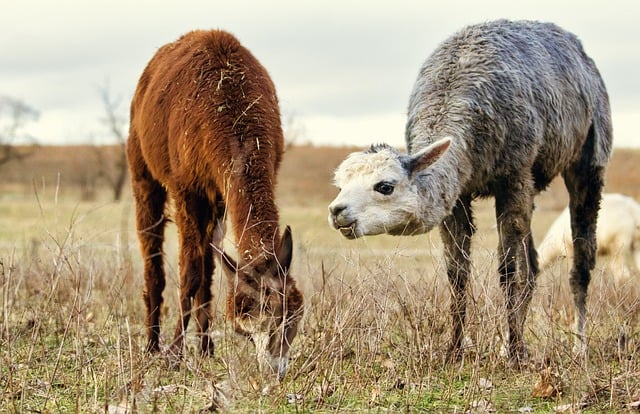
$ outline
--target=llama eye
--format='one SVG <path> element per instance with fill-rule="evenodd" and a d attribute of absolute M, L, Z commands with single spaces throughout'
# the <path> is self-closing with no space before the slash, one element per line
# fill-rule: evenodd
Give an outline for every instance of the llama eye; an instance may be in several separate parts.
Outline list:
<path fill-rule="evenodd" d="M 394 190 L 394 185 L 391 183 L 387 182 L 382 182 L 377 183 L 374 187 L 374 191 L 384 195 L 390 195 L 392 194 Z"/>

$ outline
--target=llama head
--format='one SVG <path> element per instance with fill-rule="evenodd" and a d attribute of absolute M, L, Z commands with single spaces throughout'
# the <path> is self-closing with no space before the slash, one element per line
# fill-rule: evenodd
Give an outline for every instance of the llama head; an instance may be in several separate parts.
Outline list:
<path fill-rule="evenodd" d="M 267 253 L 267 260 L 248 263 L 237 262 L 221 251 L 221 259 L 229 284 L 226 312 L 227 317 L 232 323 L 235 331 L 250 338 L 256 347 L 259 364 L 263 372 L 270 372 L 282 379 L 287 371 L 290 346 L 297 333 L 298 327 L 303 311 L 303 297 L 289 273 L 292 256 L 292 238 L 288 225 L 274 253 Z"/>
<path fill-rule="evenodd" d="M 439 224 L 442 214 L 428 215 L 429 209 L 438 207 L 433 200 L 425 199 L 425 194 L 421 192 L 417 180 L 426 169 L 439 159 L 449 146 L 451 138 L 444 138 L 432 144 L 414 155 L 405 155 L 386 145 L 372 146 L 369 150 L 350 154 L 335 171 L 334 183 L 341 191 L 329 206 L 329 224 L 350 239 L 368 235 L 373 235 L 385 233 L 395 235 L 424 233 Z"/>

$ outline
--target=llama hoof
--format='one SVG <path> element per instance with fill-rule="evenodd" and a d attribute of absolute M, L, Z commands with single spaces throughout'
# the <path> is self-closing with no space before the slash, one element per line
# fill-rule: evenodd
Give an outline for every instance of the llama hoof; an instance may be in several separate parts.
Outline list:
<path fill-rule="evenodd" d="M 182 353 L 180 349 L 176 349 L 174 346 L 172 346 L 164 352 L 163 355 L 169 369 L 174 370 L 179 370 L 182 360 Z"/>
<path fill-rule="evenodd" d="M 149 341 L 146 346 L 145 348 L 145 352 L 151 354 L 156 354 L 160 352 L 160 350 L 159 343 L 156 341 Z"/>
<path fill-rule="evenodd" d="M 201 344 L 201 348 L 200 353 L 202 357 L 212 357 L 214 354 L 214 344 L 212 340 L 209 336 L 210 335 L 207 335 L 203 337 Z"/>

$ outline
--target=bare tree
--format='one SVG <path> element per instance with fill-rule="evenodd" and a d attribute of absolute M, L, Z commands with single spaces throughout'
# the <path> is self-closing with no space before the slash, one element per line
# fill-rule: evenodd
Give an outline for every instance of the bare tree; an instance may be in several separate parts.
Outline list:
<path fill-rule="evenodd" d="M 36 139 L 25 131 L 25 126 L 28 122 L 38 120 L 39 112 L 32 108 L 20 100 L 6 96 L 0 96 L 0 166 L 14 159 L 22 159 L 30 155 L 32 151 L 26 150 L 24 147 L 20 148 L 16 144 L 36 144 Z"/>
<path fill-rule="evenodd" d="M 126 117 L 120 115 L 119 110 L 121 99 L 115 99 L 111 97 L 108 82 L 99 89 L 106 117 L 101 120 L 107 128 L 111 137 L 115 139 L 115 148 L 114 153 L 103 154 L 107 157 L 107 160 L 101 160 L 101 175 L 108 183 L 112 189 L 114 201 L 118 201 L 122 198 L 122 194 L 127 177 L 126 148 L 125 149 L 127 136 L 126 129 L 128 122 Z"/>
<path fill-rule="evenodd" d="M 283 130 L 285 141 L 285 147 L 288 149 L 295 145 L 300 144 L 300 141 L 306 137 L 306 131 L 305 127 L 298 122 L 295 113 L 290 112 L 283 116 Z"/>

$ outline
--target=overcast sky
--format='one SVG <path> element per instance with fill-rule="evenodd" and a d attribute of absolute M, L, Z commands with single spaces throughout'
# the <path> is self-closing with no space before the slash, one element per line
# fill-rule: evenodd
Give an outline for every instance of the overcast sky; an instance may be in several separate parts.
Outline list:
<path fill-rule="evenodd" d="M 107 1 L 33 0 L 4 0 L 0 17 L 0 94 L 18 99 L 39 111 L 41 117 L 27 128 L 42 143 L 102 142 L 107 135 L 100 123 L 104 112 L 98 91 L 108 83 L 112 97 L 121 99 L 120 112 L 125 116 L 140 73 L 158 47 L 193 29 L 221 28 L 232 32 L 266 67 L 275 83 L 285 118 L 292 120 L 300 143 L 362 146 L 381 141 L 404 146 L 404 125 L 409 94 L 419 68 L 431 51 L 449 35 L 466 25 L 498 18 L 529 19 L 555 22 L 580 37 L 587 52 L 598 65 L 609 91 L 614 121 L 614 141 L 617 146 L 640 146 L 636 131 L 640 115 L 640 4 L 637 0 L 619 1 L 572 0 L 500 1 L 371 1 L 326 0 L 322 1 L 240 0 L 210 1 L 111 0 Z"/>

